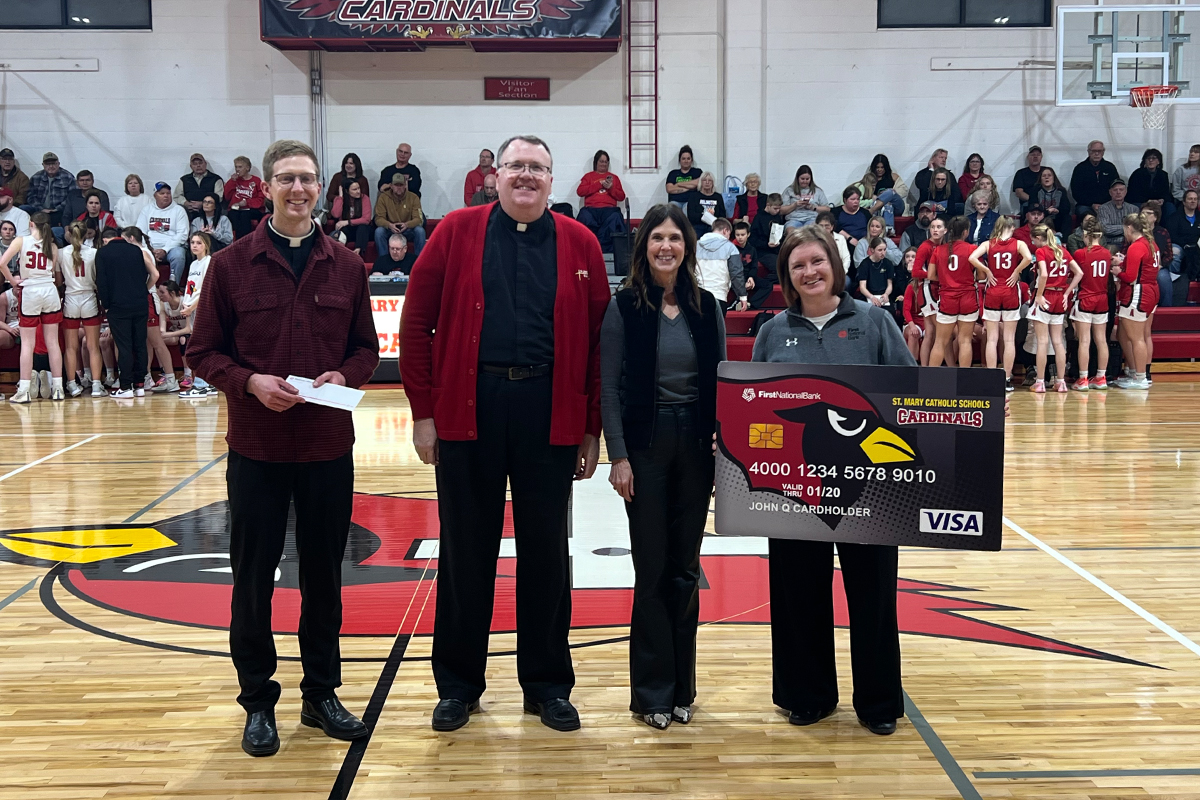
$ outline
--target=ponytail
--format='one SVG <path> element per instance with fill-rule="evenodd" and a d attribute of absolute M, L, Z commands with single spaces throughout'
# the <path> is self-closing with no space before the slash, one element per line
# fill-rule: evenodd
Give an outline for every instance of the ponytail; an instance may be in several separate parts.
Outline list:
<path fill-rule="evenodd" d="M 1148 220 L 1140 214 L 1129 214 L 1123 218 L 1122 224 L 1135 229 L 1140 237 L 1148 239 L 1152 245 L 1154 243 L 1153 234 L 1153 229 Z"/>
<path fill-rule="evenodd" d="M 1099 245 L 1105 234 L 1102 225 L 1095 216 L 1086 216 L 1082 222 L 1081 227 L 1084 233 L 1085 242 L 1089 247 Z"/>
<path fill-rule="evenodd" d="M 1032 235 L 1046 241 L 1048 247 L 1052 250 L 1055 264 L 1060 265 L 1065 263 L 1064 251 L 1060 244 L 1054 231 L 1049 225 L 1041 224 L 1032 229 Z"/>
<path fill-rule="evenodd" d="M 1015 225 L 1010 217 L 1002 215 L 995 222 L 990 238 L 990 242 L 995 242 L 1000 240 L 1005 233 L 1010 233 L 1015 229 Z"/>
<path fill-rule="evenodd" d="M 77 220 L 68 225 L 65 233 L 67 240 L 72 244 L 72 265 L 76 274 L 79 274 L 83 266 L 82 249 L 84 242 L 88 235 L 88 229 L 85 222 Z"/>
<path fill-rule="evenodd" d="M 49 260 L 53 260 L 57 254 L 57 247 L 50 223 L 49 216 L 43 212 L 38 212 L 31 217 L 30 224 L 31 230 L 36 230 L 42 246 L 43 251 Z"/>

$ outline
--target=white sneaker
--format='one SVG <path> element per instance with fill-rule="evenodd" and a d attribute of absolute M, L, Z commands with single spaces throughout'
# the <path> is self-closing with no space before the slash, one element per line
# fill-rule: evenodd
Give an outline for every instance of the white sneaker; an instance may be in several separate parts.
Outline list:
<path fill-rule="evenodd" d="M 119 378 L 115 375 L 106 375 L 102 383 L 105 387 L 110 388 L 119 387 Z"/>
<path fill-rule="evenodd" d="M 38 398 L 40 393 L 39 389 L 40 385 L 40 379 L 39 372 L 33 371 L 30 376 L 30 380 L 27 392 L 30 398 L 34 399 Z"/>
<path fill-rule="evenodd" d="M 93 380 L 92 383 L 91 398 L 102 398 L 108 396 L 108 392 L 101 381 L 97 380 Z"/>
<path fill-rule="evenodd" d="M 72 398 L 78 397 L 83 394 L 83 389 L 76 381 L 72 380 L 66 384 L 66 389 Z"/>
<path fill-rule="evenodd" d="M 145 387 L 151 387 L 155 385 L 154 379 L 151 373 L 149 372 L 145 375 L 143 383 Z"/>
<path fill-rule="evenodd" d="M 135 397 L 134 389 L 125 389 L 115 388 L 110 395 L 114 399 L 131 399 Z"/>
<path fill-rule="evenodd" d="M 65 396 L 63 388 L 59 387 L 53 387 L 51 393 L 51 401 L 61 401 L 65 400 Z"/>
<path fill-rule="evenodd" d="M 175 375 L 168 375 L 153 386 L 150 391 L 153 393 L 171 393 L 179 391 L 179 386 Z"/>
<path fill-rule="evenodd" d="M 81 385 L 88 385 L 93 382 L 93 377 L 91 373 L 90 368 L 83 369 Z"/>
<path fill-rule="evenodd" d="M 1151 385 L 1150 381 L 1144 378 L 1142 379 L 1130 379 L 1121 384 L 1121 388 L 1132 390 L 1148 390 Z"/>
<path fill-rule="evenodd" d="M 181 398 L 190 399 L 201 399 L 209 396 L 208 388 L 198 388 L 194 386 L 187 390 L 179 392 L 178 396 Z"/>
<path fill-rule="evenodd" d="M 40 397 L 43 399 L 50 399 L 52 391 L 52 381 L 50 371 L 44 370 L 39 373 L 39 379 L 40 383 L 39 388 Z"/>
<path fill-rule="evenodd" d="M 137 397 L 145 397 L 145 391 L 144 387 L 134 387 L 134 395 Z"/>
<path fill-rule="evenodd" d="M 23 391 L 18 390 L 9 400 L 10 403 L 21 404 L 29 404 L 31 401 L 31 396 L 29 390 Z"/>

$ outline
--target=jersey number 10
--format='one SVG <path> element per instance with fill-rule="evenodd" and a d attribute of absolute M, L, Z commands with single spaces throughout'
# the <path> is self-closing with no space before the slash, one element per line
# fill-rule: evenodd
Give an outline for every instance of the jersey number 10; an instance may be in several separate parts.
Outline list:
<path fill-rule="evenodd" d="M 1093 277 L 1098 278 L 1105 277 L 1108 273 L 1108 262 L 1104 260 L 1097 260 L 1092 262 L 1093 270 Z"/>

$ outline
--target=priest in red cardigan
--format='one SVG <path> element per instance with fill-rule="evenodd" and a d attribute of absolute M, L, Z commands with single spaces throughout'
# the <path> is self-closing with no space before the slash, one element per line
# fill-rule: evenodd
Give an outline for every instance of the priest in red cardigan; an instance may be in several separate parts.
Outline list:
<path fill-rule="evenodd" d="M 567 523 L 572 481 L 591 478 L 597 464 L 600 423 L 599 333 L 610 295 L 604 261 L 596 237 L 579 222 L 546 210 L 552 183 L 552 157 L 548 146 L 536 136 L 510 138 L 498 151 L 498 202 L 452 212 L 441 222 L 411 272 L 401 323 L 401 373 L 414 418 L 414 445 L 422 462 L 435 465 L 441 530 L 432 665 L 440 700 L 432 716 L 433 730 L 452 731 L 467 724 L 485 688 L 485 673 L 497 563 L 509 484 L 516 544 L 517 667 L 526 710 L 556 731 L 578 730 L 579 717 L 569 698 L 575 681 L 568 643 L 571 609 Z"/>

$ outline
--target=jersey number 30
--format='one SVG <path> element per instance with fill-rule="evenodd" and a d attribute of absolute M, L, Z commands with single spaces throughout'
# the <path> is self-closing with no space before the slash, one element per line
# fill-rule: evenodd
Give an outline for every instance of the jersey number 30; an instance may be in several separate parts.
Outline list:
<path fill-rule="evenodd" d="M 48 270 L 48 261 L 45 253 L 38 251 L 27 251 L 26 256 L 27 268 L 31 269 Z"/>

